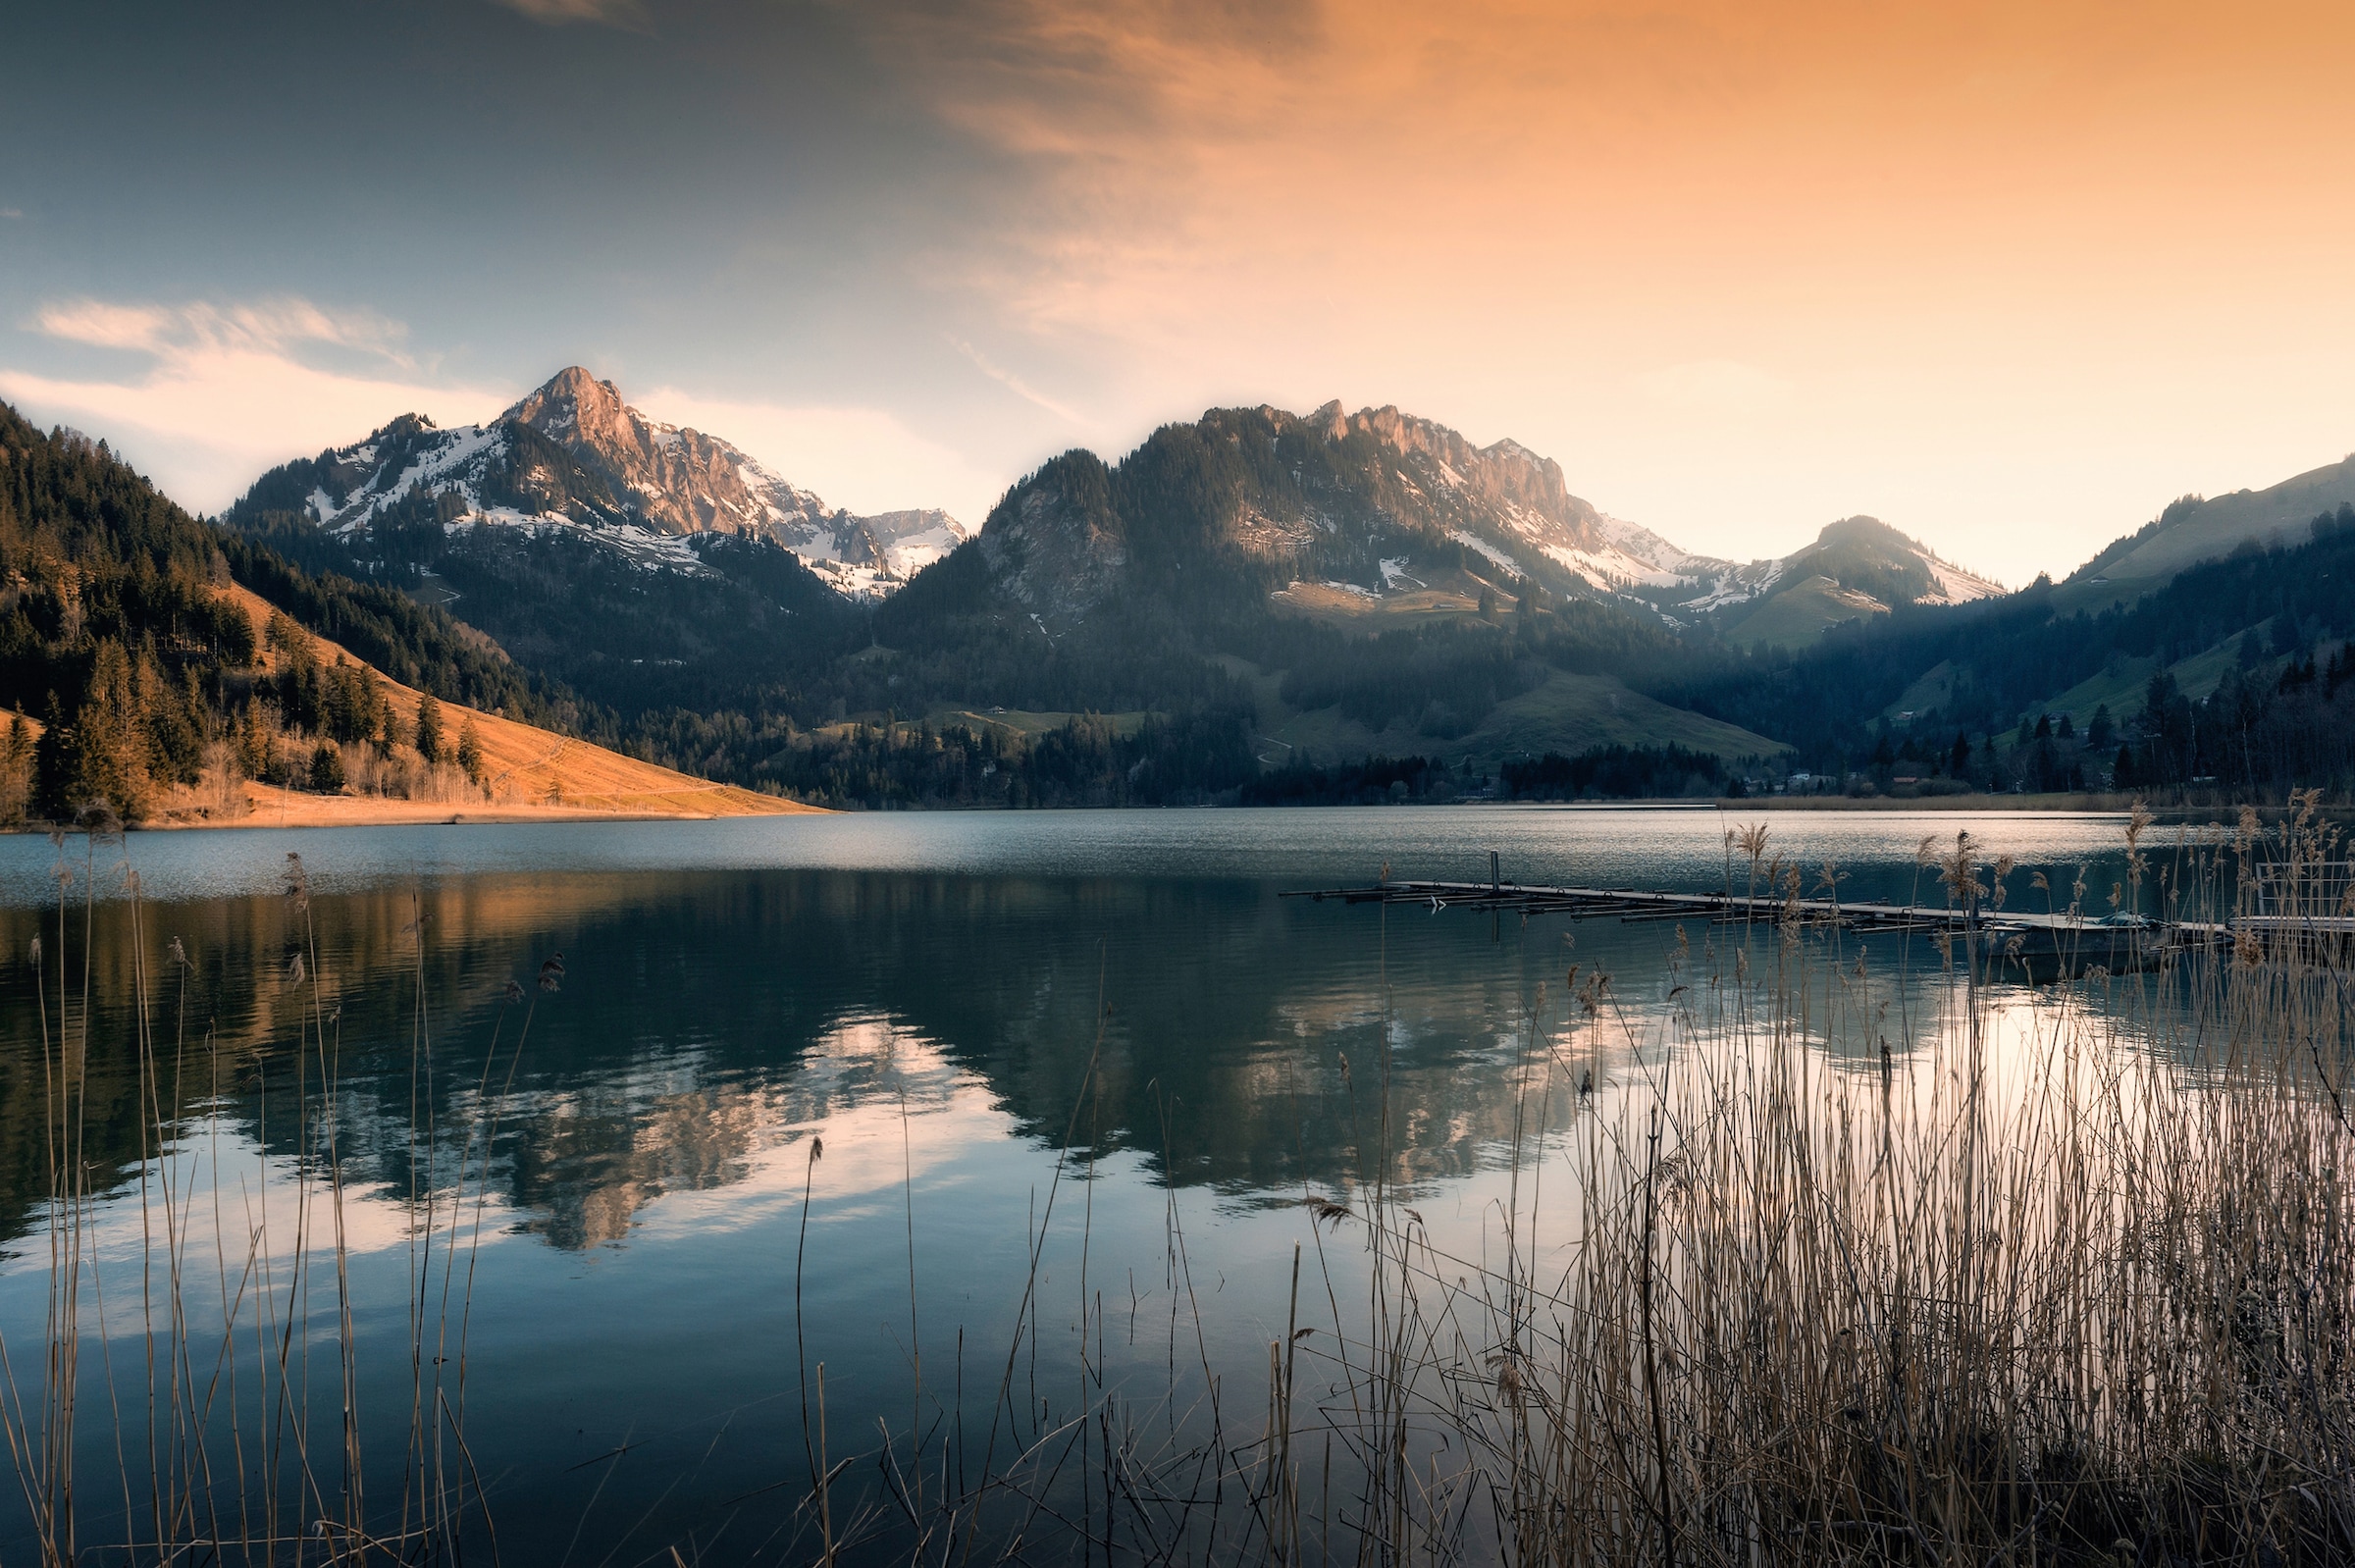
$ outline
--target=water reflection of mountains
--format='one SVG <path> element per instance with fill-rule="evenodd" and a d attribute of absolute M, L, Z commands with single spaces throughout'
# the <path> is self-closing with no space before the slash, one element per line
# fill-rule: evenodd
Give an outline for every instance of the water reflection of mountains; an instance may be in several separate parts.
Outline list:
<path fill-rule="evenodd" d="M 449 1181 L 490 1088 L 503 1096 L 491 1184 L 526 1228 L 566 1249 L 618 1240 L 644 1206 L 665 1192 L 729 1187 L 768 1145 L 877 1096 L 939 1099 L 965 1074 L 1025 1137 L 1061 1141 L 1093 1057 L 1096 1091 L 1078 1113 L 1077 1142 L 1139 1152 L 1173 1178 L 1244 1196 L 1365 1177 L 1387 1072 L 1396 1175 L 1427 1178 L 1463 1171 L 1512 1130 L 1516 1090 L 1509 1071 L 1536 986 L 1576 959 L 1616 968 L 1631 995 L 1654 989 L 1672 930 L 1588 925 L 1572 955 L 1558 923 L 1383 917 L 1279 901 L 1270 886 L 1235 881 L 1064 880 L 785 871 L 480 876 L 404 891 L 318 899 L 308 920 L 284 899 L 230 899 L 145 909 L 101 905 L 93 916 L 86 1138 L 95 1176 L 137 1169 L 133 954 L 144 948 L 162 1094 L 192 1118 L 217 1099 L 230 1123 L 274 1156 L 316 1155 L 324 1133 L 298 1134 L 292 1111 L 298 1070 L 316 1112 L 319 1062 L 297 1063 L 297 1015 L 317 1008 L 338 1072 L 337 1140 L 351 1177 L 395 1195 Z M 42 1032 L 26 947 L 38 924 L 48 945 L 48 1028 L 58 1035 L 56 919 L 0 914 L 9 999 L 0 1090 L 0 1198 L 10 1235 L 23 1235 L 44 1185 Z M 80 1035 L 81 915 L 69 917 L 67 1036 Z M 556 995 L 532 988 L 542 959 L 561 951 L 568 970 Z M 288 957 L 313 942 L 315 983 L 288 978 Z M 896 1038 L 955 1071 L 908 1071 Z M 522 1005 L 500 1001 L 510 977 L 526 987 Z M 189 958 L 184 971 L 165 957 L 176 936 Z"/>

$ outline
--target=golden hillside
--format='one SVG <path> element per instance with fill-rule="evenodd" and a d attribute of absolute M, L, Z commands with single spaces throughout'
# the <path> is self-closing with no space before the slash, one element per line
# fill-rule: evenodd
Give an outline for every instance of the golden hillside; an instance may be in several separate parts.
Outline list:
<path fill-rule="evenodd" d="M 319 795 L 241 779 L 227 789 L 218 777 L 171 794 L 151 825 L 351 825 L 392 822 L 675 818 L 685 819 L 818 812 L 817 808 L 704 780 L 507 718 L 443 703 L 444 728 L 452 740 L 470 715 L 484 753 L 486 789 L 479 790 L 459 779 L 446 781 L 431 799 L 401 799 L 358 794 Z M 248 590 L 236 585 L 223 591 L 250 616 L 261 648 L 273 606 Z M 422 694 L 377 672 L 384 690 L 404 722 L 414 726 Z M 364 663 L 333 641 L 303 632 L 321 663 Z M 266 651 L 260 655 L 266 670 L 282 655 Z"/>

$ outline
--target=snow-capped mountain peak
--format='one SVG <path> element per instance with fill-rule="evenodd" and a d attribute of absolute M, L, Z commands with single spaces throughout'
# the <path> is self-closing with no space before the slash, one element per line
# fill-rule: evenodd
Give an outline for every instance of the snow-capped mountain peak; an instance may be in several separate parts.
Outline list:
<path fill-rule="evenodd" d="M 923 510 L 864 517 L 831 508 L 721 438 L 650 419 L 626 403 L 615 385 L 571 365 L 489 423 L 443 430 L 421 415 L 402 414 L 365 440 L 266 476 L 253 493 L 296 491 L 313 521 L 349 539 L 400 507 L 404 516 L 423 508 L 448 529 L 480 524 L 583 530 L 637 564 L 692 572 L 706 570 L 689 538 L 714 533 L 765 540 L 786 548 L 849 598 L 880 598 L 968 537 L 968 529 L 943 511 Z"/>

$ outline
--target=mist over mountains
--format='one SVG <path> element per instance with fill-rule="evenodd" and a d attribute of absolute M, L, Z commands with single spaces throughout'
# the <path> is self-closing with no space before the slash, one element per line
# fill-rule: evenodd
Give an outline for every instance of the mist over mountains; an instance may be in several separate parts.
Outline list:
<path fill-rule="evenodd" d="M 1696 554 L 1575 495 L 1558 463 L 1507 440 L 1484 446 L 1398 408 L 1226 408 L 1163 427 L 1119 461 L 1071 450 L 1014 485 L 975 531 L 936 510 L 861 517 L 829 506 L 718 436 L 646 419 L 611 385 L 572 366 L 485 425 L 448 429 L 397 414 L 363 439 L 265 473 L 209 530 L 235 578 L 308 626 L 368 595 L 409 607 L 365 656 L 431 692 L 430 664 L 409 644 L 484 651 L 450 698 L 508 691 L 541 721 L 706 777 L 838 805 L 1001 805 L 1591 793 L 1711 794 L 1806 781 L 1903 794 L 2000 788 L 2070 790 L 2335 780 L 2350 749 L 2339 713 L 2354 461 L 2213 501 L 2187 497 L 2065 580 L 2009 592 L 1873 517 L 1844 518 L 1791 555 L 1738 562 Z M 65 669 L 57 711 L 75 711 L 74 626 L 64 619 L 24 632 L 46 651 L 0 698 L 32 712 Z"/>

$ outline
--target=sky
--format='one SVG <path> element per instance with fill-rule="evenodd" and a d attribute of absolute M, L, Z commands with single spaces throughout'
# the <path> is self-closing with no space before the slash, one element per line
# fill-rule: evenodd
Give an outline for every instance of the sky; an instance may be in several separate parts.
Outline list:
<path fill-rule="evenodd" d="M 1573 493 L 1695 550 L 1746 559 L 1788 552 L 1835 518 L 1869 512 L 2008 584 L 2068 568 L 2179 495 L 2263 487 L 2355 451 L 2355 9 L 2327 3 L 1449 0 L 312 0 L 210 6 L 13 0 L 0 164 L 0 394 L 34 419 L 100 435 L 190 507 L 220 509 L 270 464 L 352 440 L 410 409 L 446 424 L 486 418 L 567 363 L 585 363 L 650 414 L 724 436 L 833 503 L 864 512 L 937 504 L 975 524 L 1011 480 L 1074 445 L 1118 456 L 1159 424 L 1230 403 L 1391 405 L 1556 458 Z"/>

